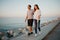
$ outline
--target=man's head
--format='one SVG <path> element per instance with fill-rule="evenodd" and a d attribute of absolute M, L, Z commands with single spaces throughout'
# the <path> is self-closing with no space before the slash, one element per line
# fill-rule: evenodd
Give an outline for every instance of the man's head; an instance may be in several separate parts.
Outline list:
<path fill-rule="evenodd" d="M 29 11 L 31 9 L 31 5 L 29 3 L 28 7 Z"/>

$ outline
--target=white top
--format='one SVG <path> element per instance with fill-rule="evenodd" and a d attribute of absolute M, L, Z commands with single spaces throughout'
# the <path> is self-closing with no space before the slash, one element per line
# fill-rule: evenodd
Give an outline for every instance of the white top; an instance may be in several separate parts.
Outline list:
<path fill-rule="evenodd" d="M 30 10 L 28 10 L 26 16 L 28 16 L 27 20 L 28 19 L 33 19 L 33 13 L 34 13 L 32 9 Z"/>
<path fill-rule="evenodd" d="M 34 19 L 39 20 L 41 19 L 37 17 L 40 16 L 41 16 L 41 11 L 40 10 L 36 10 L 34 13 Z"/>

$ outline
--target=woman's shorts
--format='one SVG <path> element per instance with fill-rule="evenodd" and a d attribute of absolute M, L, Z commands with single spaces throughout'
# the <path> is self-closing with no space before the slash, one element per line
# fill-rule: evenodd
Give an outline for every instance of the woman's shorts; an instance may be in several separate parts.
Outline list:
<path fill-rule="evenodd" d="M 28 19 L 28 26 L 33 26 L 33 19 Z"/>

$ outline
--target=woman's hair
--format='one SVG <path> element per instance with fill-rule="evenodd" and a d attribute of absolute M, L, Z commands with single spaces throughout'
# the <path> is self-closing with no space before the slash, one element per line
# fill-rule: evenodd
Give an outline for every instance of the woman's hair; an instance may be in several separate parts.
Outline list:
<path fill-rule="evenodd" d="M 36 6 L 39 11 L 39 6 L 37 4 L 33 5 Z M 36 11 L 35 7 L 34 10 L 35 11 Z"/>

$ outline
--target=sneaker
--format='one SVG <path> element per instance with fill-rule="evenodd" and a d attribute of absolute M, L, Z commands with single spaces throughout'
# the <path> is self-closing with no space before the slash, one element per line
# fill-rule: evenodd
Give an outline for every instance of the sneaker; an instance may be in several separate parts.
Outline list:
<path fill-rule="evenodd" d="M 35 34 L 35 38 L 37 35 L 38 34 Z"/>
<path fill-rule="evenodd" d="M 41 32 L 38 33 L 41 34 Z"/>
<path fill-rule="evenodd" d="M 32 35 L 30 34 L 32 33 L 28 33 L 28 36 Z"/>
<path fill-rule="evenodd" d="M 33 32 L 30 33 L 33 34 Z"/>

